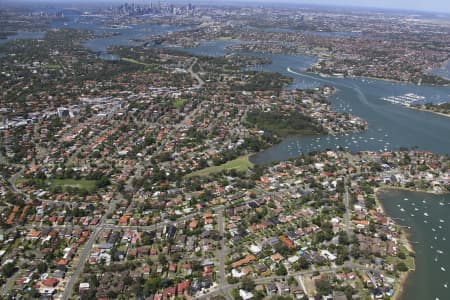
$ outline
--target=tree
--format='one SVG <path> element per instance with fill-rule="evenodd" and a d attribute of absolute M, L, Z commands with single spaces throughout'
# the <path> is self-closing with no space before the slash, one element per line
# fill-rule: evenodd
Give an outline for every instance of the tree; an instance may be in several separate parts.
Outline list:
<path fill-rule="evenodd" d="M 231 292 L 232 297 L 236 300 L 242 300 L 242 298 L 239 294 L 239 293 L 238 289 L 232 289 Z"/>
<path fill-rule="evenodd" d="M 166 256 L 163 254 L 161 252 L 158 256 L 158 260 L 161 265 L 166 265 L 168 261 L 167 260 Z"/>
<path fill-rule="evenodd" d="M 347 234 L 345 232 L 341 231 L 339 233 L 339 243 L 342 245 L 347 245 L 349 244 L 349 240 Z"/>
<path fill-rule="evenodd" d="M 316 281 L 315 280 L 315 285 L 319 294 L 323 295 L 327 295 L 331 293 L 332 289 L 331 283 L 327 280 L 325 279 L 321 279 Z"/>
<path fill-rule="evenodd" d="M 252 279 L 248 277 L 244 277 L 241 281 L 241 287 L 243 290 L 251 292 L 255 287 L 255 283 Z"/>
<path fill-rule="evenodd" d="M 15 263 L 7 263 L 7 264 L 3 266 L 2 271 L 3 276 L 9 278 L 7 277 L 11 277 L 17 270 L 17 269 L 14 264 Z"/>
<path fill-rule="evenodd" d="M 404 272 L 408 271 L 408 268 L 404 262 L 400 262 L 395 265 L 395 269 L 400 272 Z"/>
<path fill-rule="evenodd" d="M 40 274 L 41 272 L 41 274 L 46 272 L 48 268 L 47 264 L 45 262 L 41 262 L 37 265 L 37 269 Z"/>
<path fill-rule="evenodd" d="M 308 259 L 306 259 L 306 258 L 302 256 L 302 258 L 301 256 L 298 262 L 299 264 L 301 269 L 308 269 L 310 265 Z"/>
<path fill-rule="evenodd" d="M 276 275 L 279 276 L 283 276 L 287 275 L 287 271 L 284 265 L 282 264 L 281 263 L 279 267 L 276 271 Z"/>
<path fill-rule="evenodd" d="M 99 178 L 101 179 L 96 182 L 96 187 L 99 188 L 104 188 L 108 186 L 109 184 L 110 186 L 110 180 L 106 177 L 102 176 L 104 177 Z"/>

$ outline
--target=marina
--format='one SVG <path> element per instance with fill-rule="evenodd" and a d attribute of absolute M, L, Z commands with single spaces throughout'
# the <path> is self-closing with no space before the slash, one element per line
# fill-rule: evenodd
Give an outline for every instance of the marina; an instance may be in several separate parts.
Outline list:
<path fill-rule="evenodd" d="M 385 97 L 381 98 L 381 99 L 389 102 L 395 104 L 399 104 L 404 106 L 409 107 L 416 104 L 423 103 L 423 100 L 427 99 L 423 96 L 420 96 L 413 93 L 409 93 L 399 96 L 395 96 Z"/>

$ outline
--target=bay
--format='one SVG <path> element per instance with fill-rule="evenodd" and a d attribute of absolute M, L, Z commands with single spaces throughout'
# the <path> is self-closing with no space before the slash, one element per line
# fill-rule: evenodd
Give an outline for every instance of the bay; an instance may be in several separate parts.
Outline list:
<path fill-rule="evenodd" d="M 396 221 L 399 225 L 411 227 L 407 231 L 415 252 L 416 271 L 410 273 L 403 288 L 403 292 L 399 300 L 421 300 L 450 299 L 450 292 L 449 288 L 450 276 L 450 233 L 448 225 L 450 222 L 450 194 L 439 195 L 401 190 L 384 190 L 379 193 L 378 197 L 384 208 L 386 213 Z"/>
<path fill-rule="evenodd" d="M 432 152 L 450 154 L 450 118 L 430 113 L 412 109 L 385 101 L 383 97 L 400 96 L 411 93 L 425 98 L 423 102 L 441 103 L 450 101 L 450 86 L 419 85 L 378 79 L 325 77 L 305 72 L 308 67 L 317 60 L 313 57 L 299 55 L 267 54 L 242 51 L 242 53 L 270 59 L 272 63 L 253 67 L 253 70 L 277 72 L 293 78 L 293 82 L 287 89 L 298 89 L 313 88 L 323 85 L 333 86 L 337 89 L 336 93 L 329 97 L 334 110 L 359 116 L 366 120 L 369 126 L 368 131 L 332 136 L 327 135 L 319 136 L 291 136 L 286 138 L 280 143 L 251 157 L 253 163 L 262 164 L 285 160 L 306 153 L 328 149 L 343 148 L 352 152 L 365 150 L 378 151 L 394 150 L 403 147 L 410 148 L 414 147 Z M 226 50 L 226 46 L 233 45 L 238 41 L 211 41 L 197 48 L 179 48 L 195 55 L 221 56 L 232 52 Z"/>

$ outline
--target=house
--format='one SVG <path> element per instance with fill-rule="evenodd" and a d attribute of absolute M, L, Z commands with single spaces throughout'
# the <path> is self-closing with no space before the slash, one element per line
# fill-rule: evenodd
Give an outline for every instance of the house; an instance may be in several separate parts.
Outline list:
<path fill-rule="evenodd" d="M 250 252 L 256 255 L 257 254 L 261 252 L 262 250 L 260 246 L 255 245 L 251 245 L 249 249 Z"/>
<path fill-rule="evenodd" d="M 89 290 L 90 286 L 90 284 L 86 282 L 82 283 L 80 283 L 79 288 L 79 292 L 82 293 Z"/>
<path fill-rule="evenodd" d="M 185 281 L 178 283 L 177 287 L 177 291 L 178 295 L 181 295 L 182 294 L 189 289 L 190 284 L 189 280 L 185 280 Z"/>
<path fill-rule="evenodd" d="M 41 282 L 44 286 L 49 287 L 56 287 L 56 286 L 59 282 L 59 280 L 55 278 L 48 278 L 46 279 Z"/>
<path fill-rule="evenodd" d="M 275 262 L 278 262 L 284 259 L 284 258 L 280 253 L 276 253 L 276 254 L 271 255 L 271 260 Z"/>
<path fill-rule="evenodd" d="M 256 260 L 256 257 L 253 255 L 247 255 L 246 257 L 233 263 L 232 264 L 232 268 L 237 268 L 244 265 L 249 264 L 251 262 Z"/>
<path fill-rule="evenodd" d="M 163 299 L 167 299 L 173 297 L 171 296 L 175 296 L 176 292 L 175 287 L 170 287 L 163 290 Z"/>
<path fill-rule="evenodd" d="M 294 249 L 296 248 L 293 242 L 287 237 L 283 235 L 279 237 L 281 238 L 280 239 L 285 245 L 286 246 L 290 249 Z"/>
<path fill-rule="evenodd" d="M 248 292 L 242 289 L 240 289 L 239 292 L 240 297 L 244 300 L 247 300 L 253 298 L 254 295 L 250 292 Z"/>
<path fill-rule="evenodd" d="M 266 292 L 269 297 L 274 295 L 278 295 L 278 289 L 277 285 L 276 285 L 272 283 L 266 285 Z"/>

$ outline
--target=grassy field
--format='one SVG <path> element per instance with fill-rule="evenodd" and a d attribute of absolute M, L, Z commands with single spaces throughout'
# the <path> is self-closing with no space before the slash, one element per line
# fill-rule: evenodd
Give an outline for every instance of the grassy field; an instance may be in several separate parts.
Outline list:
<path fill-rule="evenodd" d="M 159 70 L 159 66 L 156 64 L 151 63 L 147 63 L 136 60 L 132 58 L 128 58 L 124 57 L 125 58 L 121 58 L 121 60 L 130 63 L 144 66 L 144 72 L 148 72 L 151 73 L 156 71 Z"/>
<path fill-rule="evenodd" d="M 176 99 L 173 104 L 176 109 L 181 110 L 184 106 L 187 101 L 188 101 L 187 99 L 183 99 L 179 98 L 180 99 Z"/>
<path fill-rule="evenodd" d="M 76 187 L 81 189 L 85 189 L 89 191 L 94 191 L 96 188 L 96 180 L 92 180 L 80 179 L 79 180 L 73 179 L 51 179 L 53 180 L 48 180 L 49 183 L 54 186 L 68 187 L 68 186 L 72 187 Z"/>
<path fill-rule="evenodd" d="M 249 160 L 248 156 L 242 156 L 233 160 L 221 165 L 217 166 L 209 167 L 186 175 L 186 177 L 201 176 L 208 176 L 209 174 L 216 173 L 226 170 L 230 170 L 233 169 L 237 171 L 245 171 L 252 167 L 253 165 Z"/>
<path fill-rule="evenodd" d="M 47 65 L 47 68 L 55 70 L 57 69 L 61 69 L 61 66 L 56 64 L 51 64 Z"/>
<path fill-rule="evenodd" d="M 90 192 L 94 192 L 97 188 L 96 184 L 98 180 L 76 179 L 47 179 L 42 182 L 45 183 L 45 186 L 60 186 L 63 190 L 67 187 L 75 187 L 80 189 L 84 189 Z M 24 179 L 22 178 L 17 180 L 18 184 L 20 182 L 27 182 L 28 180 L 29 179 Z"/>
<path fill-rule="evenodd" d="M 149 64 L 144 63 L 131 58 L 121 58 L 121 60 L 131 63 L 138 64 L 142 65 L 149 66 Z"/>

